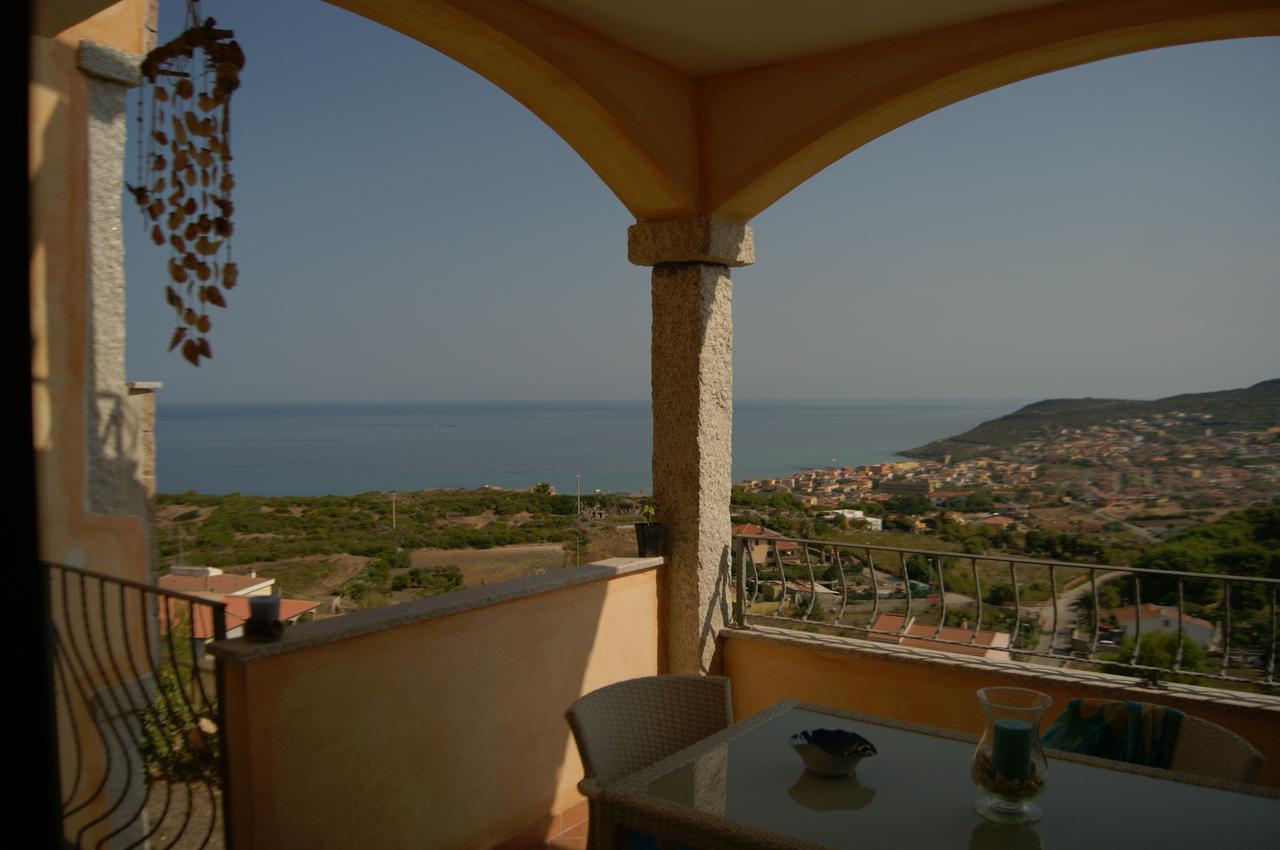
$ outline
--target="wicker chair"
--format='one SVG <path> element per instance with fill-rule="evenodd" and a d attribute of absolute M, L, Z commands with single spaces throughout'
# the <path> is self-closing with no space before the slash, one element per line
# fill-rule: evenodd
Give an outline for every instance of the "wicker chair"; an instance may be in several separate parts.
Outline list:
<path fill-rule="evenodd" d="M 578 788 L 589 800 L 590 846 L 597 847 L 598 795 L 604 787 L 731 725 L 732 717 L 729 679 L 722 677 L 669 675 L 638 678 L 610 685 L 583 696 L 565 712 L 584 767 L 584 777 Z"/>
<path fill-rule="evenodd" d="M 1209 721 L 1186 714 L 1181 721 L 1170 765 L 1172 770 L 1231 781 L 1253 783 L 1265 762 L 1265 757 L 1249 742 L 1235 733 Z"/>
<path fill-rule="evenodd" d="M 698 813 L 659 798 L 617 792 L 606 789 L 599 792 L 597 800 L 600 824 L 592 830 L 592 850 L 626 850 L 631 844 L 630 833 L 640 833 L 652 840 L 660 850 L 786 850 L 826 850 L 822 846 L 731 821 L 717 815 Z"/>

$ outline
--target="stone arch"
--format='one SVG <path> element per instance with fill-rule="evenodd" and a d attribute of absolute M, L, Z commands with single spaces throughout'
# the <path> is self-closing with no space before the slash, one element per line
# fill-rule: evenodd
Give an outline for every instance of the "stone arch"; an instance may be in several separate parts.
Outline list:
<path fill-rule="evenodd" d="M 924 17 L 919 29 L 814 54 L 711 74 L 688 73 L 596 32 L 572 18 L 522 0 L 328 0 L 334 4 L 385 25 L 434 48 L 481 74 L 538 116 L 588 163 L 615 195 L 640 221 L 710 215 L 745 222 L 842 156 L 908 122 L 963 99 L 1037 75 L 1148 49 L 1222 39 L 1280 34 L 1280 4 L 1275 0 L 1070 0 L 1066 2 L 976 3 L 970 19 L 946 26 L 931 26 Z M 720 33 L 682 31 L 674 18 L 667 28 L 690 43 L 712 43 Z M 748 52 L 739 58 L 744 66 L 765 61 Z M 979 16 L 999 6 L 1013 11 Z"/>
<path fill-rule="evenodd" d="M 1067 3 L 961 24 L 908 37 L 855 47 L 778 66 L 725 75 L 705 81 L 704 133 L 712 155 L 707 157 L 708 213 L 746 221 L 832 163 L 869 142 L 909 122 L 953 103 L 1024 79 L 1109 58 L 1162 47 L 1242 37 L 1280 35 L 1280 7 L 1271 2 L 1132 2 L 1105 0 L 1101 2 Z M 826 97 L 796 98 L 798 87 L 829 93 Z M 744 113 L 740 106 L 748 96 L 759 105 L 752 113 Z"/>
<path fill-rule="evenodd" d="M 628 50 L 566 18 L 522 2 L 445 2 L 441 0 L 328 0 L 338 6 L 396 30 L 435 49 L 479 73 L 534 113 L 577 152 L 637 218 L 671 218 L 696 213 L 697 160 L 693 82 L 677 71 L 638 52 Z"/>

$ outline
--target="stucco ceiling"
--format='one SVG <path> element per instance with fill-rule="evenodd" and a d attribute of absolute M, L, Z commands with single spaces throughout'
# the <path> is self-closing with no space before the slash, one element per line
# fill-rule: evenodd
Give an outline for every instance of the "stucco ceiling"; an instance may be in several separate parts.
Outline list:
<path fill-rule="evenodd" d="M 114 4 L 118 0 L 40 0 L 31 4 L 30 32 L 45 37 L 51 37 Z"/>
<path fill-rule="evenodd" d="M 531 4 L 551 10 L 605 36 L 618 43 L 659 60 L 690 75 L 706 75 L 759 66 L 852 45 L 1030 8 L 1052 5 L 1056 0 L 530 0 Z"/>

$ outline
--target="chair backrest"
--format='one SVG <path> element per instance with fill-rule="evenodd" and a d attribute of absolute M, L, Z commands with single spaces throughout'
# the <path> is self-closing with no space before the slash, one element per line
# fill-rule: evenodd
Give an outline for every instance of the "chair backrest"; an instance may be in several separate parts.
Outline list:
<path fill-rule="evenodd" d="M 1265 757 L 1244 738 L 1218 724 L 1190 715 L 1185 715 L 1181 720 L 1170 766 L 1172 770 L 1231 781 L 1253 783 L 1265 762 Z"/>
<path fill-rule="evenodd" d="M 586 778 L 602 786 L 624 777 L 729 726 L 732 722 L 729 680 L 723 677 L 667 675 L 632 679 L 601 688 L 580 698 L 565 712 L 582 760 Z"/>
<path fill-rule="evenodd" d="M 1184 713 L 1179 722 L 1168 769 L 1182 773 L 1236 782 L 1253 783 L 1265 762 L 1265 757 L 1246 740 L 1237 734 L 1213 722 Z M 1144 713 L 1151 708 L 1164 708 L 1157 704 L 1141 702 Z M 1099 701 L 1102 706 L 1122 705 L 1124 701 Z"/>
<path fill-rule="evenodd" d="M 593 817 L 602 819 L 593 850 L 624 850 L 639 846 L 653 846 L 686 850 L 825 850 L 823 846 L 731 821 L 716 815 L 696 812 L 663 799 L 604 790 L 596 801 Z M 638 834 L 650 840 L 633 840 L 632 834 Z"/>

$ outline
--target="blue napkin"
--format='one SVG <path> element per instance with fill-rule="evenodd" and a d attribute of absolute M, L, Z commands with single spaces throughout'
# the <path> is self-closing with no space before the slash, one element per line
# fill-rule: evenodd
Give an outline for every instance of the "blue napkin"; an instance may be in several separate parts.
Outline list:
<path fill-rule="evenodd" d="M 1059 750 L 1158 768 L 1169 768 L 1183 712 L 1175 709 L 1132 701 L 1112 701 L 1076 698 L 1071 700 L 1064 711 L 1042 738 L 1043 745 Z"/>

